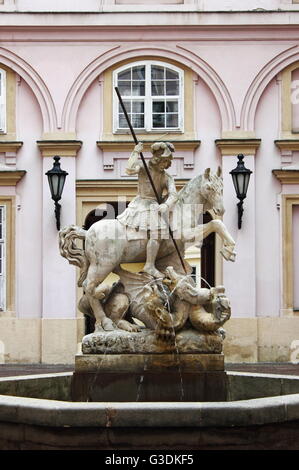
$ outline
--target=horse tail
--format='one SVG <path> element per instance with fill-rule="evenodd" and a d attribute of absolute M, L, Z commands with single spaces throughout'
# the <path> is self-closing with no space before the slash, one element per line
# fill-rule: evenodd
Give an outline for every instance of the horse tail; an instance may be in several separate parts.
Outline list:
<path fill-rule="evenodd" d="M 76 246 L 75 241 L 77 239 L 85 240 L 86 236 L 86 231 L 80 227 L 73 225 L 71 225 L 59 231 L 59 244 L 60 254 L 68 260 L 70 264 L 74 265 L 80 268 L 80 274 L 78 282 L 78 286 L 81 287 L 83 283 L 87 276 L 88 269 L 90 264 L 85 254 L 85 250 L 80 248 Z"/>

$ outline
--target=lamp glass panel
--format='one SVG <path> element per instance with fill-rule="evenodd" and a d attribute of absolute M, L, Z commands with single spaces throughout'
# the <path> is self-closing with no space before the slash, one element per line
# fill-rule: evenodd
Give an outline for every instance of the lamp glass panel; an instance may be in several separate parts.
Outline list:
<path fill-rule="evenodd" d="M 47 174 L 49 186 L 51 194 L 51 198 L 53 193 L 52 181 L 50 176 L 48 175 Z"/>
<path fill-rule="evenodd" d="M 241 193 L 239 191 L 238 180 L 237 175 L 234 173 L 232 175 L 233 182 L 237 196 Z"/>
<path fill-rule="evenodd" d="M 244 189 L 244 193 L 246 196 L 247 192 L 250 178 L 250 173 L 247 173 L 245 176 Z"/>
<path fill-rule="evenodd" d="M 60 200 L 62 193 L 66 177 L 66 175 L 62 174 L 60 175 L 59 176 L 59 183 L 57 196 L 59 197 Z"/>
<path fill-rule="evenodd" d="M 238 195 L 240 195 L 240 197 L 244 197 L 245 181 L 245 174 L 243 173 L 239 173 L 237 176 L 237 183 L 239 191 Z"/>
<path fill-rule="evenodd" d="M 52 198 L 54 199 L 57 197 L 59 188 L 59 176 L 56 174 L 49 174 L 48 177 L 51 193 Z"/>

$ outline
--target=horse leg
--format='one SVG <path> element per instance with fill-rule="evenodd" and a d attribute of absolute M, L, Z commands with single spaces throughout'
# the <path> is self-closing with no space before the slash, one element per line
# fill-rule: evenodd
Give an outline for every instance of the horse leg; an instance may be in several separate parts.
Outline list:
<path fill-rule="evenodd" d="M 100 270 L 94 265 L 90 265 L 87 276 L 83 284 L 84 291 L 94 315 L 96 320 L 96 330 L 104 329 L 106 331 L 111 331 L 116 329 L 111 319 L 107 317 L 102 306 L 101 301 L 107 296 L 111 289 L 110 287 L 101 283 L 111 271 L 109 270 Z"/>
<path fill-rule="evenodd" d="M 214 232 L 216 232 L 220 236 L 224 243 L 224 246 L 221 252 L 225 259 L 229 260 L 234 261 L 236 254 L 234 250 L 235 242 L 229 233 L 222 221 L 218 219 L 215 219 L 205 224 L 199 225 L 192 229 L 188 230 L 183 233 L 183 238 L 184 242 L 193 241 L 196 243 L 200 242 L 209 235 Z"/>

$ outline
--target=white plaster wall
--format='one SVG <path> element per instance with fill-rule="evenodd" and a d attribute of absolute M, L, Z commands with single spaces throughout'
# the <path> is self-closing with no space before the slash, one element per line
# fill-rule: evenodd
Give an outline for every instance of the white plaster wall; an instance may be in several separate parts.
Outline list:
<path fill-rule="evenodd" d="M 247 197 L 244 202 L 244 212 L 242 220 L 242 227 L 238 230 L 238 218 L 237 205 L 238 201 L 232 181 L 230 171 L 237 166 L 237 159 L 235 154 L 230 156 L 223 156 L 222 161 L 222 166 L 224 183 L 223 196 L 225 209 L 226 211 L 223 218 L 226 227 L 236 243 L 235 249 L 237 254 L 235 263 L 223 260 L 223 282 L 228 296 L 231 302 L 232 317 L 237 318 L 250 318 L 255 316 L 256 308 L 255 267 L 255 163 L 255 157 L 252 155 L 245 156 L 244 160 L 245 166 L 253 172 L 251 176 L 247 194 Z"/>
<path fill-rule="evenodd" d="M 43 275 L 43 295 L 42 316 L 47 319 L 58 318 L 75 318 L 76 314 L 76 271 L 75 267 L 69 264 L 65 258 L 61 257 L 59 250 L 58 237 L 54 213 L 54 203 L 51 199 L 50 192 L 47 179 L 44 175 L 47 170 L 52 168 L 53 162 L 52 158 L 43 158 L 43 214 L 42 218 L 43 224 L 43 255 L 42 259 Z M 75 157 L 63 157 L 60 161 L 62 169 L 68 172 L 61 201 L 61 228 L 75 223 L 76 217 L 75 209 L 76 205 L 75 191 L 76 171 Z"/>
<path fill-rule="evenodd" d="M 177 0 L 156 0 L 152 1 L 140 0 L 122 0 L 117 5 L 115 0 L 84 0 L 84 2 L 79 0 L 5 0 L 4 8 L 15 9 L 18 11 L 71 11 L 75 12 L 92 11 L 127 9 L 142 9 L 147 10 L 160 7 L 175 9 L 184 8 L 197 9 L 207 11 L 228 11 L 226 10 L 245 11 L 255 9 L 271 9 L 293 7 L 292 0 L 248 0 L 241 2 L 238 0 L 184 0 L 182 3 Z"/>
<path fill-rule="evenodd" d="M 16 212 L 16 306 L 17 316 L 21 318 L 74 318 L 76 310 L 75 281 L 75 270 L 60 256 L 58 244 L 58 234 L 55 223 L 54 208 L 45 172 L 52 168 L 53 158 L 42 157 L 36 143 L 40 138 L 42 132 L 41 115 L 37 102 L 31 89 L 22 79 L 17 91 L 17 104 L 18 114 L 17 118 L 18 138 L 24 142 L 17 156 L 17 169 L 27 170 L 26 174 L 17 186 L 17 203 L 21 207 Z M 61 165 L 69 174 L 67 178 L 62 198 L 61 227 L 75 222 L 75 183 L 76 177 L 75 158 L 69 157 L 61 160 Z"/>
<path fill-rule="evenodd" d="M 18 139 L 24 142 L 17 155 L 17 168 L 28 171 L 22 180 L 18 183 L 16 191 L 18 196 L 17 204 L 20 204 L 20 210 L 16 210 L 16 304 L 17 316 L 21 318 L 36 318 L 41 316 L 42 283 L 42 225 L 41 221 L 42 211 L 42 180 L 41 176 L 42 160 L 36 142 L 40 137 L 42 130 L 41 113 L 37 102 L 31 90 L 23 79 L 17 89 L 17 117 Z"/>
<path fill-rule="evenodd" d="M 77 179 L 99 179 L 107 177 L 113 177 L 113 172 L 108 171 L 108 176 L 104 174 L 101 150 L 97 147 L 96 142 L 100 139 L 101 119 L 102 115 L 101 88 L 98 80 L 95 80 L 91 86 L 89 87 L 82 100 L 79 109 L 76 127 L 78 139 L 83 141 L 83 145 L 77 156 Z"/>
<path fill-rule="evenodd" d="M 99 11 L 100 5 L 102 4 L 102 0 L 42 0 L 12 0 L 15 4 L 15 8 L 19 11 L 43 11 L 47 12 L 60 11 L 76 11 L 80 12 L 89 11 Z M 9 2 L 5 1 L 9 4 L 11 4 L 11 0 Z"/>
<path fill-rule="evenodd" d="M 209 167 L 215 171 L 219 164 L 221 167 L 221 157 L 215 145 L 215 140 L 221 138 L 221 120 L 218 106 L 212 92 L 203 80 L 199 79 L 196 88 L 196 94 L 195 119 L 197 136 L 201 143 L 200 147 L 196 153 L 195 158 L 194 176 L 202 172 Z"/>
<path fill-rule="evenodd" d="M 280 214 L 277 208 L 277 197 L 281 190 L 281 185 L 272 173 L 272 169 L 280 168 L 280 152 L 273 142 L 277 138 L 279 126 L 279 86 L 273 79 L 262 95 L 258 106 L 256 118 L 256 127 L 257 137 L 262 138 L 262 143 L 257 153 L 256 160 L 256 281 L 257 303 L 257 316 L 278 316 L 280 305 L 280 253 Z"/>
<path fill-rule="evenodd" d="M 271 9 L 283 8 L 292 5 L 292 0 L 248 0 L 244 1 L 236 0 L 199 0 L 199 4 L 204 10 L 211 11 L 216 10 L 223 11 L 227 10 L 244 11 L 256 9 L 266 9 L 273 10 Z"/>

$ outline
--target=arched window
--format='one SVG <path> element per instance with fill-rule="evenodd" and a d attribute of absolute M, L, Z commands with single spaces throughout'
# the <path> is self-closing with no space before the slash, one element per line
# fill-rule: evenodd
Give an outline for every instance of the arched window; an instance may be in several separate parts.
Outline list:
<path fill-rule="evenodd" d="M 172 65 L 157 61 L 142 61 L 123 66 L 114 72 L 114 86 L 118 87 L 132 124 L 135 130 L 139 130 L 145 132 L 151 132 L 165 130 L 170 131 L 183 132 L 183 71 Z M 116 96 L 114 92 L 114 132 L 126 132 L 128 128 L 126 120 Z"/>
<path fill-rule="evenodd" d="M 6 131 L 6 72 L 2 69 L 0 69 L 0 133 L 5 133 Z"/>

